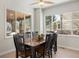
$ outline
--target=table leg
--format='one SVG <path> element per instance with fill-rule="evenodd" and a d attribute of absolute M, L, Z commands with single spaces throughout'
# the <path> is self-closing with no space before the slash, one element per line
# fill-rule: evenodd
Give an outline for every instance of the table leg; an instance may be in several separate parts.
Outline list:
<path fill-rule="evenodd" d="M 36 58 L 36 52 L 34 47 L 31 47 L 32 57 L 32 58 Z"/>

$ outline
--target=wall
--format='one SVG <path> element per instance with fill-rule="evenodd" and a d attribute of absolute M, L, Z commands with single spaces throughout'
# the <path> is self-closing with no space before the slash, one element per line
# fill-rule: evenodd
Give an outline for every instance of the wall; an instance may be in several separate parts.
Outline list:
<path fill-rule="evenodd" d="M 36 31 L 40 31 L 40 10 L 38 9 L 34 9 L 34 30 Z"/>
<path fill-rule="evenodd" d="M 62 47 L 70 49 L 79 51 L 79 36 L 73 35 L 58 35 L 58 46 L 61 47 Z"/>
<path fill-rule="evenodd" d="M 59 14 L 59 15 L 64 13 L 76 11 L 79 11 L 79 0 L 75 0 L 75 1 L 70 2 L 57 5 L 47 8 L 44 9 L 44 18 L 46 15 L 50 15 L 53 16 L 55 14 Z M 59 35 L 58 38 L 58 46 L 59 46 L 72 49 L 77 50 L 79 50 L 79 45 L 78 47 L 79 43 L 79 36 L 69 35 Z"/>
<path fill-rule="evenodd" d="M 79 3 L 79 0 L 74 0 L 76 1 L 73 1 L 61 4 L 57 5 L 47 8 L 44 9 L 44 16 L 49 15 L 60 14 L 68 12 L 78 11 L 79 9 L 79 5 L 78 7 Z"/>
<path fill-rule="evenodd" d="M 15 47 L 14 46 L 13 38 L 11 37 L 10 38 L 5 38 L 5 21 L 6 21 L 6 9 L 8 8 L 9 9 L 15 10 L 20 12 L 23 12 L 23 13 L 28 13 L 32 15 L 32 21 L 33 21 L 33 9 L 28 7 L 26 5 L 23 4 L 26 4 L 27 1 L 24 0 L 3 0 L 0 2 L 0 55 L 4 54 L 13 50 L 15 50 Z M 33 23 L 32 23 L 33 24 Z M 32 26 L 33 26 L 33 25 Z"/>

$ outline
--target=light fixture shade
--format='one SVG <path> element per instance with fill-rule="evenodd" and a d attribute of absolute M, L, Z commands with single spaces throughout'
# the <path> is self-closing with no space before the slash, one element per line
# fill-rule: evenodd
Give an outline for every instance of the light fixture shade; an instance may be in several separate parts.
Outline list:
<path fill-rule="evenodd" d="M 55 2 L 49 1 L 38 0 L 40 1 L 39 2 L 35 2 L 30 5 L 34 5 L 37 4 L 40 5 L 49 4 L 53 4 Z"/>
<path fill-rule="evenodd" d="M 40 2 L 39 5 L 44 5 L 44 2 Z"/>

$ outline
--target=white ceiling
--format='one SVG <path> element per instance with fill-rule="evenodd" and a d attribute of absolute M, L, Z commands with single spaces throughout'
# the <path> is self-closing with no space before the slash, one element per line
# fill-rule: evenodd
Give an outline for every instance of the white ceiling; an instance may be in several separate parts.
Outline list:
<path fill-rule="evenodd" d="M 22 4 L 26 6 L 28 6 L 34 8 L 39 8 L 41 6 L 37 5 L 39 4 L 31 5 L 31 3 L 38 2 L 38 0 L 19 0 L 19 2 L 24 2 Z M 66 2 L 73 1 L 71 0 L 45 0 L 47 1 L 51 1 L 55 3 L 51 5 L 47 4 L 43 5 L 42 7 L 44 8 L 55 5 L 60 4 Z"/>

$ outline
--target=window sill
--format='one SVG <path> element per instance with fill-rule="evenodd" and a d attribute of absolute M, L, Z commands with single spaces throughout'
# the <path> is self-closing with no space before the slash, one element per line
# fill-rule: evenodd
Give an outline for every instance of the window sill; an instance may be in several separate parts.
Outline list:
<path fill-rule="evenodd" d="M 5 36 L 6 40 L 8 38 L 13 38 L 12 34 L 11 36 Z"/>
<path fill-rule="evenodd" d="M 68 35 L 64 34 L 58 34 L 58 36 L 68 36 L 79 37 L 79 35 L 70 35 L 66 34 Z"/>
<path fill-rule="evenodd" d="M 13 35 L 17 33 L 13 32 L 8 35 L 10 36 L 5 35 L 5 38 L 13 38 Z"/>

